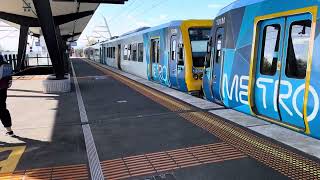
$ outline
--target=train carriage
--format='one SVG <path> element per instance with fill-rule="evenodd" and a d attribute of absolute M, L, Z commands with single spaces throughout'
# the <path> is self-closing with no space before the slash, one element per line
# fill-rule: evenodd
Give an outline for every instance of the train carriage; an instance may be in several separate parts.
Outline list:
<path fill-rule="evenodd" d="M 149 80 L 157 82 L 163 85 L 196 95 L 201 93 L 204 62 L 206 53 L 206 47 L 212 25 L 212 20 L 185 20 L 183 21 L 175 21 L 159 26 L 151 28 L 145 28 L 138 31 L 130 33 L 102 44 L 102 50 L 104 57 L 102 61 L 109 66 L 120 69 L 126 72 L 134 74 Z"/>
<path fill-rule="evenodd" d="M 101 63 L 102 63 L 102 51 L 100 45 L 100 43 L 98 43 L 96 44 L 91 46 L 84 49 L 84 53 L 87 58 L 94 61 Z"/>
<path fill-rule="evenodd" d="M 214 21 L 215 25 L 212 29 L 208 47 L 208 52 L 205 64 L 203 87 L 206 99 L 222 104 L 227 107 L 262 118 L 273 123 L 279 124 L 320 139 L 319 91 L 320 63 L 319 48 L 320 44 L 318 7 L 320 2 L 317 0 L 239 0 L 221 10 Z"/>

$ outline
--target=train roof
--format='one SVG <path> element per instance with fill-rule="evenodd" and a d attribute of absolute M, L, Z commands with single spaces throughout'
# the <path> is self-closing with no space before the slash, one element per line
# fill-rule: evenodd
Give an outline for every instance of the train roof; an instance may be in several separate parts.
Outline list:
<path fill-rule="evenodd" d="M 233 2 L 232 3 L 225 7 L 220 10 L 217 16 L 219 16 L 225 13 L 234 9 L 241 8 L 239 7 L 244 7 L 252 4 L 259 3 L 264 1 L 268 1 L 266 0 L 237 0 Z"/>
<path fill-rule="evenodd" d="M 160 25 L 153 27 L 148 28 L 135 32 L 137 31 L 135 31 L 131 33 L 126 33 L 118 38 L 114 39 L 104 42 L 105 43 L 112 42 L 126 38 L 141 34 L 144 34 L 145 33 L 154 31 L 168 27 L 177 26 L 181 25 L 181 24 L 183 20 L 178 20 L 174 21 L 171 21 L 171 22 Z"/>

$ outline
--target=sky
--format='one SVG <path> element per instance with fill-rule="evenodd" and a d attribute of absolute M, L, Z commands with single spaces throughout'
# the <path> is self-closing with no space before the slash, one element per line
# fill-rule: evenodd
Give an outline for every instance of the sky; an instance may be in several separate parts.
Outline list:
<path fill-rule="evenodd" d="M 101 4 L 88 24 L 78 42 L 78 47 L 87 44 L 87 36 L 91 36 L 96 26 L 105 25 L 103 18 L 104 16 L 107 20 L 112 36 L 120 35 L 143 26 L 147 26 L 151 27 L 166 23 L 174 20 L 195 19 L 213 19 L 222 7 L 223 8 L 235 0 L 129 0 L 123 5 L 119 5 Z"/>
<path fill-rule="evenodd" d="M 0 21 L 0 51 L 3 50 L 16 50 L 18 46 L 19 32 L 19 30 L 15 28 L 11 27 L 8 25 Z"/>
<path fill-rule="evenodd" d="M 197 19 L 213 19 L 222 8 L 234 1 L 235 0 L 129 0 L 123 5 L 101 4 L 91 19 L 78 41 L 78 47 L 83 47 L 88 44 L 87 37 L 94 35 L 93 30 L 98 26 L 105 25 L 104 18 L 107 20 L 112 36 L 117 36 L 138 28 L 141 27 L 147 26 L 151 27 L 166 23 L 174 20 Z M 14 28 L 2 27 L 7 25 L 0 23 L 0 49 L 13 51 L 17 51 L 19 34 L 19 30 Z M 2 31 L 7 28 L 10 31 Z"/>

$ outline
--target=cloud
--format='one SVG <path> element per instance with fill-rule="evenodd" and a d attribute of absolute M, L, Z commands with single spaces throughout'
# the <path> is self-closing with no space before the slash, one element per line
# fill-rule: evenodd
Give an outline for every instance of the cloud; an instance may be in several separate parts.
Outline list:
<path fill-rule="evenodd" d="M 168 19 L 168 15 L 166 14 L 161 14 L 159 17 L 160 20 L 164 20 Z"/>
<path fill-rule="evenodd" d="M 224 6 L 220 4 L 208 4 L 208 8 L 213 8 L 213 9 L 217 8 L 221 8 Z"/>
<path fill-rule="evenodd" d="M 146 22 L 148 21 L 139 20 L 136 18 L 130 15 L 128 15 L 127 18 L 134 23 L 133 24 L 132 26 L 134 26 L 136 28 L 147 26 L 151 26 L 150 23 Z"/>

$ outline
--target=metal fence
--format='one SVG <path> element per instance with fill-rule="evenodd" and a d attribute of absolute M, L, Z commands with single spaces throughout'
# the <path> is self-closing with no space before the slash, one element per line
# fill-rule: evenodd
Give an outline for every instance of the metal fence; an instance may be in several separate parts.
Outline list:
<path fill-rule="evenodd" d="M 24 62 L 24 67 L 28 68 L 28 67 L 45 66 L 52 66 L 51 60 L 48 54 L 45 55 L 47 56 L 41 56 L 37 54 L 34 56 L 26 56 L 26 58 Z M 17 69 L 17 54 L 6 54 L 3 56 L 7 59 L 8 63 L 12 65 L 14 71 L 15 70 Z"/>

